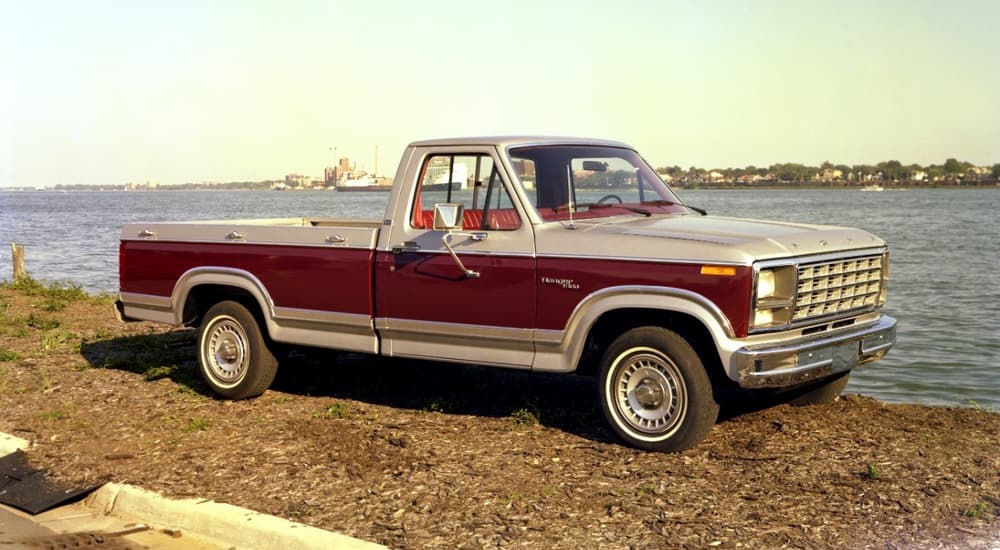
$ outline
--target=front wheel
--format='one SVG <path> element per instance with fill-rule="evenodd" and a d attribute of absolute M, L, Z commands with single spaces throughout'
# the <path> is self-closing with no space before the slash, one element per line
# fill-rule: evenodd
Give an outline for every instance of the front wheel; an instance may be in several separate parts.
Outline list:
<path fill-rule="evenodd" d="M 253 314 L 242 304 L 232 301 L 223 301 L 213 306 L 206 314 L 199 330 L 198 349 L 198 361 L 203 378 L 213 391 L 223 397 L 231 399 L 242 399 L 260 395 L 270 386 L 276 374 L 278 363 L 270 349 Z"/>
<path fill-rule="evenodd" d="M 602 357 L 599 384 L 600 401 L 605 418 L 615 433 L 628 444 L 643 449 L 665 452 L 681 451 L 697 445 L 708 433 L 718 418 L 719 406 L 715 400 L 711 382 L 698 355 L 686 340 L 674 332 L 658 327 L 640 327 L 624 333 L 613 341 Z"/>

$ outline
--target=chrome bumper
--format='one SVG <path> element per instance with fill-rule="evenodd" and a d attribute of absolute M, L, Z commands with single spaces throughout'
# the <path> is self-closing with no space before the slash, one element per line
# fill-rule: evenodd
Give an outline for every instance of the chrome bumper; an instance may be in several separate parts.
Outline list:
<path fill-rule="evenodd" d="M 140 321 L 138 319 L 131 318 L 125 315 L 124 308 L 124 304 L 121 299 L 114 301 L 114 310 L 115 316 L 119 322 L 131 322 Z"/>
<path fill-rule="evenodd" d="M 884 356 L 896 341 L 896 319 L 883 315 L 876 323 L 854 330 L 845 331 L 825 338 L 800 340 L 776 345 L 740 348 L 733 353 L 731 361 L 735 363 L 739 385 L 744 388 L 785 387 L 792 386 L 853 369 L 857 366 L 877 360 Z"/>

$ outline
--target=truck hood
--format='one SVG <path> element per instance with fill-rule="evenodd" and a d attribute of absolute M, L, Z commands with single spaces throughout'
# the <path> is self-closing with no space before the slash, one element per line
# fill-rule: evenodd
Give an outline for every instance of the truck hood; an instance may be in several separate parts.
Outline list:
<path fill-rule="evenodd" d="M 575 229 L 567 232 L 587 235 L 581 239 L 566 235 L 560 241 L 576 241 L 585 244 L 589 255 L 600 254 L 647 257 L 655 258 L 748 263 L 759 260 L 828 253 L 885 246 L 885 242 L 871 233 L 854 228 L 734 218 L 717 216 L 673 215 L 648 217 L 622 217 L 577 221 Z M 543 243 L 540 239 L 538 252 L 545 253 Z M 564 227 L 559 227 L 559 231 L 567 231 Z"/>

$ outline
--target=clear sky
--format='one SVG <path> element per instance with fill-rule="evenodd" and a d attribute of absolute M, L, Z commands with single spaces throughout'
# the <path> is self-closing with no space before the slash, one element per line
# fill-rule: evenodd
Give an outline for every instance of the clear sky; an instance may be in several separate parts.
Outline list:
<path fill-rule="evenodd" d="M 861 164 L 890 160 L 927 165 L 953 157 L 986 166 L 1000 160 L 1000 1 L 863 0 L 575 1 L 384 1 L 188 1 L 0 1 L 0 186 L 196 182 L 280 179 L 290 172 L 320 176 L 333 148 L 372 170 L 376 144 L 381 148 L 379 174 L 393 171 L 404 144 L 417 139 L 463 135 L 534 133 L 611 138 L 634 144 L 654 166 L 739 167 L 784 162 Z"/>

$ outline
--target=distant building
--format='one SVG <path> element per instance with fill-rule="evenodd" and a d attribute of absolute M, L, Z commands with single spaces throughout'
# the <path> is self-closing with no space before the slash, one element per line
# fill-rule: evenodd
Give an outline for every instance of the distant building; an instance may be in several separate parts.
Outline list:
<path fill-rule="evenodd" d="M 310 187 L 313 180 L 312 177 L 299 174 L 289 174 L 285 176 L 285 182 L 286 186 L 291 187 Z"/>
<path fill-rule="evenodd" d="M 324 182 L 327 187 L 335 186 L 338 180 L 338 167 L 334 166 L 327 166 L 324 171 Z"/>

